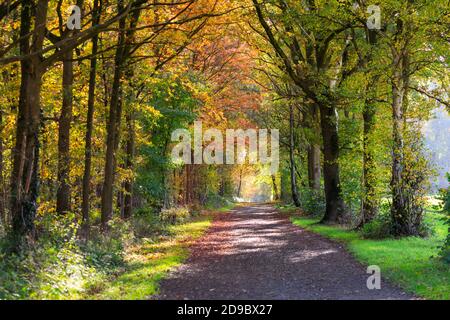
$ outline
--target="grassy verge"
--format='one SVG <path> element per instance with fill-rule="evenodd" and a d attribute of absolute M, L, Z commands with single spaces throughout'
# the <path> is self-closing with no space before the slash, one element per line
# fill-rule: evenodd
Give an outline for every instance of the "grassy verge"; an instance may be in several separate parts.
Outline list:
<path fill-rule="evenodd" d="M 158 292 L 158 283 L 165 276 L 169 270 L 182 264 L 187 257 L 189 252 L 188 247 L 197 239 L 202 236 L 210 225 L 212 218 L 210 214 L 204 214 L 186 223 L 170 226 L 168 230 L 168 236 L 160 237 L 156 239 L 144 239 L 141 244 L 130 247 L 127 251 L 125 257 L 126 265 L 121 273 L 108 281 L 103 281 L 99 283 L 95 283 L 91 285 L 84 299 L 114 299 L 137 300 L 146 299 Z"/>
<path fill-rule="evenodd" d="M 294 216 L 292 220 L 294 224 L 334 240 L 345 243 L 352 254 L 361 262 L 367 265 L 379 265 L 384 277 L 399 285 L 407 291 L 421 297 L 429 299 L 450 299 L 450 267 L 436 258 L 439 248 L 447 234 L 447 229 L 442 220 L 442 215 L 434 213 L 428 213 L 426 219 L 435 231 L 433 235 L 427 238 L 410 237 L 399 239 L 389 239 L 375 240 L 363 239 L 358 232 L 346 230 L 335 226 L 327 226 L 318 224 L 318 219 Z"/>

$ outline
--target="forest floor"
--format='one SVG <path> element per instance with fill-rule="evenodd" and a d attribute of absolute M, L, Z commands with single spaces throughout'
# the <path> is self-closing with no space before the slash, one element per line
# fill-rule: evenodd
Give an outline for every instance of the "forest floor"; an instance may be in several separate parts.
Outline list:
<path fill-rule="evenodd" d="M 369 290 L 366 283 L 369 276 L 366 272 L 366 268 L 352 257 L 340 243 L 329 240 L 319 235 L 293 225 L 286 214 L 281 213 L 270 205 L 251 205 L 238 207 L 225 214 L 217 215 L 207 233 L 192 245 L 190 257 L 178 268 L 172 270 L 160 283 L 160 293 L 153 299 L 410 299 L 414 297 L 383 280 L 380 290 Z"/>

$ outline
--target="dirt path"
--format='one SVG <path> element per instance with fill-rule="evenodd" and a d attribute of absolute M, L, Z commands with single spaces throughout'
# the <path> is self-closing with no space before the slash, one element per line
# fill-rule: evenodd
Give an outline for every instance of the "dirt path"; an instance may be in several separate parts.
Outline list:
<path fill-rule="evenodd" d="M 206 235 L 193 246 L 191 255 L 184 265 L 171 273 L 161 284 L 161 293 L 156 299 L 407 299 L 412 297 L 382 280 L 382 290 L 367 290 L 366 283 L 368 276 L 364 267 L 357 262 L 338 244 L 313 233 L 298 228 L 291 224 L 287 217 L 280 214 L 272 207 L 267 205 L 256 205 L 245 207 L 238 207 L 228 214 L 224 214 L 217 218 Z"/>

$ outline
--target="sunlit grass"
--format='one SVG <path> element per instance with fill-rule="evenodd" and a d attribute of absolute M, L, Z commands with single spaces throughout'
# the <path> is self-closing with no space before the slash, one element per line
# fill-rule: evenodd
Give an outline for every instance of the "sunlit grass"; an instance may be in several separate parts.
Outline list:
<path fill-rule="evenodd" d="M 398 239 L 389 239 L 375 240 L 363 239 L 357 232 L 348 230 L 335 226 L 327 226 L 318 224 L 319 220 L 296 216 L 292 218 L 294 224 L 335 240 L 343 242 L 359 261 L 368 265 L 378 265 L 381 269 L 383 276 L 398 284 L 407 291 L 416 295 L 429 299 L 450 299 L 450 267 L 437 258 L 439 248 L 447 234 L 447 227 L 442 220 L 442 214 L 428 213 L 426 217 L 427 222 L 433 226 L 434 234 L 427 238 L 410 237 Z"/>
<path fill-rule="evenodd" d="M 91 286 L 85 299 L 113 299 L 136 300 L 146 299 L 158 292 L 158 282 L 166 275 L 169 270 L 182 264 L 187 257 L 189 252 L 188 247 L 194 241 L 200 237 L 211 224 L 211 217 L 208 215 L 202 215 L 187 223 L 168 227 L 170 236 L 144 240 L 144 243 L 129 249 L 126 254 L 127 265 L 124 272 L 123 272 L 110 282 L 96 283 Z"/>

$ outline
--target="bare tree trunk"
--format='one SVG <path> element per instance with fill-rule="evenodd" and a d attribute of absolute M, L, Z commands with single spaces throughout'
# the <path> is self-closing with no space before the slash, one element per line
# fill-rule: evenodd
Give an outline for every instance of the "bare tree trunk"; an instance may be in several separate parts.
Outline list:
<path fill-rule="evenodd" d="M 309 188 L 316 192 L 319 192 L 321 187 L 321 148 L 320 144 L 318 140 L 320 136 L 320 122 L 319 109 L 316 104 L 311 104 L 309 109 L 306 115 L 307 120 L 306 124 L 308 128 L 317 133 L 311 140 L 309 146 L 307 150 L 308 167 L 308 184 Z"/>
<path fill-rule="evenodd" d="M 119 215 L 123 220 L 124 218 L 124 193 L 122 189 L 120 189 L 117 193 L 117 200 L 116 198 L 117 203 L 116 205 L 118 209 L 119 213 Z"/>
<path fill-rule="evenodd" d="M 119 23 L 119 35 L 115 58 L 115 64 L 113 81 L 107 129 L 106 156 L 105 157 L 105 173 L 101 201 L 101 218 L 102 228 L 106 231 L 107 224 L 112 217 L 113 211 L 113 191 L 115 174 L 117 146 L 118 146 L 120 122 L 121 118 L 121 82 L 125 59 L 125 34 L 126 18 L 122 18 Z"/>
<path fill-rule="evenodd" d="M 60 214 L 68 213 L 71 209 L 70 204 L 70 195 L 71 191 L 70 182 L 70 131 L 72 118 L 73 98 L 73 51 L 69 51 L 65 55 L 63 62 L 63 78 L 62 82 L 63 92 L 63 96 L 61 112 L 59 120 L 58 141 L 58 183 L 56 211 Z"/>
<path fill-rule="evenodd" d="M 39 184 L 39 142 L 38 138 L 40 125 L 40 101 L 41 81 L 43 70 L 39 56 L 34 55 L 21 61 L 21 83 L 16 134 L 16 144 L 13 153 L 13 167 L 11 177 L 11 198 L 12 236 L 20 243 L 26 235 L 34 236 L 34 221 L 36 213 Z M 32 45 L 30 46 L 29 35 L 31 31 L 33 2 L 29 0 L 22 0 L 20 40 L 20 55 L 27 55 L 32 52 L 39 52 L 42 48 L 45 35 L 45 27 L 47 18 L 48 0 L 39 0 L 34 9 L 35 14 L 34 29 L 32 33 Z"/>
<path fill-rule="evenodd" d="M 133 114 L 133 110 L 130 110 L 126 118 L 128 133 L 128 139 L 126 143 L 126 156 L 125 169 L 132 172 L 134 161 L 135 137 L 134 118 Z M 124 183 L 124 188 L 125 192 L 124 199 L 124 212 L 123 216 L 126 220 L 131 217 L 133 209 L 133 177 L 129 177 Z"/>
<path fill-rule="evenodd" d="M 373 140 L 372 136 L 375 125 L 376 110 L 370 97 L 366 97 L 363 113 L 363 182 L 363 193 L 361 215 L 361 219 L 358 227 L 360 227 L 374 219 L 378 212 L 378 207 L 375 188 L 376 184 L 375 160 Z M 377 34 L 375 30 L 367 30 L 367 41 L 371 46 L 375 46 L 377 42 Z M 366 86 L 366 93 L 378 82 L 376 77 Z M 370 51 L 367 60 L 371 60 L 372 51 Z"/>
<path fill-rule="evenodd" d="M 108 222 L 111 218 L 113 213 L 113 192 L 115 176 L 116 160 L 116 154 L 118 149 L 120 138 L 120 129 L 122 113 L 122 89 L 121 82 L 125 67 L 131 48 L 132 39 L 135 31 L 135 27 L 139 18 L 141 8 L 135 8 L 133 12 L 128 30 L 126 30 L 126 17 L 119 20 L 119 34 L 118 43 L 115 56 L 115 66 L 108 122 L 107 129 L 107 143 L 105 161 L 105 174 L 102 193 L 101 206 L 101 217 L 102 227 L 105 231 Z M 119 10 L 123 9 L 123 0 L 119 0 Z"/>
<path fill-rule="evenodd" d="M 339 165 L 338 161 L 339 155 L 339 146 L 337 124 L 337 116 L 335 107 L 324 105 L 320 105 L 320 114 L 323 143 L 324 162 L 323 169 L 325 189 L 326 209 L 325 215 L 321 222 L 324 223 L 339 223 L 346 210 L 342 196 L 340 180 Z"/>
<path fill-rule="evenodd" d="M 407 202 L 408 196 L 405 192 L 403 181 L 404 163 L 405 165 L 404 152 L 404 107 L 407 97 L 407 88 L 409 84 L 408 60 L 406 53 L 400 52 L 394 56 L 394 72 L 392 82 L 392 93 L 393 97 L 392 106 L 393 128 L 393 156 L 391 184 L 392 192 L 392 202 L 391 213 L 395 235 L 409 235 Z"/>
<path fill-rule="evenodd" d="M 321 153 L 320 146 L 316 144 L 311 144 L 308 149 L 308 168 L 309 186 L 312 190 L 316 191 L 320 191 L 320 187 L 321 167 L 320 169 L 321 164 L 320 159 Z"/>
<path fill-rule="evenodd" d="M 116 147 L 119 137 L 118 138 L 121 114 L 121 92 L 120 83 L 122 75 L 122 71 L 121 70 L 123 61 L 122 58 L 122 49 L 120 43 L 124 39 L 119 39 L 119 46 L 116 53 L 116 60 L 114 77 L 112 91 L 109 116 L 107 130 L 107 142 L 105 164 L 105 174 L 101 200 L 102 206 L 102 214 L 101 219 L 103 228 L 106 229 L 108 221 L 112 218 L 113 208 L 113 191 L 116 161 L 116 154 L 117 150 Z"/>
<path fill-rule="evenodd" d="M 95 95 L 97 64 L 98 39 L 98 35 L 94 35 L 92 39 L 92 57 L 90 60 L 89 87 L 88 92 L 88 106 L 86 130 L 85 143 L 85 152 L 84 171 L 82 185 L 82 228 L 85 237 L 88 237 L 90 220 L 89 218 L 90 206 L 90 192 L 91 174 L 92 152 L 92 142 L 93 126 L 95 107 Z M 92 25 L 95 26 L 100 22 L 100 15 L 99 0 L 94 0 L 93 15 L 93 20 Z"/>
<path fill-rule="evenodd" d="M 375 169 L 375 161 L 371 135 L 373 131 L 375 123 L 375 107 L 367 101 L 363 113 L 364 124 L 363 125 L 363 199 L 361 217 L 360 227 L 366 223 L 370 222 L 376 215 L 378 211 L 375 186 L 376 182 Z"/>
<path fill-rule="evenodd" d="M 290 112 L 290 145 L 289 143 L 290 151 L 290 175 L 291 185 L 292 199 L 296 207 L 300 207 L 301 206 L 297 185 L 295 163 L 294 151 L 295 149 L 294 142 L 295 144 L 294 137 L 294 108 L 292 104 L 291 104 L 289 108 Z"/>

